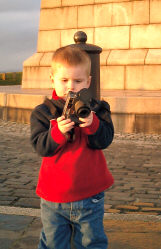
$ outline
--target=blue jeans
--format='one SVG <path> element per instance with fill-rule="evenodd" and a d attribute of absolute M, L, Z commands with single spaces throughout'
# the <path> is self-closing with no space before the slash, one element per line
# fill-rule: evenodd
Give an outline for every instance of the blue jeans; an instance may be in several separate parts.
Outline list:
<path fill-rule="evenodd" d="M 104 193 L 102 192 L 94 196 L 80 201 L 65 203 L 55 203 L 47 201 L 41 199 L 41 217 L 43 228 L 40 236 L 40 240 L 39 244 L 38 249 L 71 249 L 71 239 L 74 245 L 74 249 L 82 249 L 86 248 L 91 249 L 107 249 L 108 245 L 108 241 L 104 231 L 103 223 L 104 209 Z"/>

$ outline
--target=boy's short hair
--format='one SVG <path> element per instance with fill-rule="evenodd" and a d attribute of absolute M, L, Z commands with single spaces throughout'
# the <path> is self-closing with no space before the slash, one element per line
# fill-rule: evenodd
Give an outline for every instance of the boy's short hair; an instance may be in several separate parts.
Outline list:
<path fill-rule="evenodd" d="M 87 70 L 88 77 L 90 75 L 91 67 L 91 61 L 89 55 L 84 51 L 80 48 L 72 46 L 64 46 L 66 47 L 62 47 L 56 50 L 54 54 L 53 54 L 51 66 L 52 68 L 52 72 L 56 71 L 56 68 L 57 64 L 63 64 L 68 66 L 72 66 L 81 65 L 81 64 L 86 66 Z"/>

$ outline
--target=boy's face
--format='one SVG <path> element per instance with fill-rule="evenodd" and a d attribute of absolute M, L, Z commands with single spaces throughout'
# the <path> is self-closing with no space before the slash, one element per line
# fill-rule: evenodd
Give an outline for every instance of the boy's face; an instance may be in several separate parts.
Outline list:
<path fill-rule="evenodd" d="M 51 75 L 51 79 L 53 83 L 53 86 L 55 90 L 57 95 L 65 100 L 69 91 L 77 92 L 84 88 L 89 88 L 91 80 L 91 76 L 88 76 L 87 74 L 87 70 L 85 65 L 68 66 L 61 64 L 57 64 L 56 67 L 56 71 Z"/>

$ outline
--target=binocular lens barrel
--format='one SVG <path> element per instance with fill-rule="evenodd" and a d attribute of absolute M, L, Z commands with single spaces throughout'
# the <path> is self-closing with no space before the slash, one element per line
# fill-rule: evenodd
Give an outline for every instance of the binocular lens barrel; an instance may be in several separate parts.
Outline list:
<path fill-rule="evenodd" d="M 75 111 L 78 117 L 84 118 L 88 116 L 89 115 L 91 111 L 89 107 L 81 101 L 77 101 L 75 104 Z"/>
<path fill-rule="evenodd" d="M 90 109 L 86 108 L 80 108 L 77 113 L 78 116 L 82 118 L 86 118 L 88 115 L 89 117 L 90 111 L 91 113 Z"/>

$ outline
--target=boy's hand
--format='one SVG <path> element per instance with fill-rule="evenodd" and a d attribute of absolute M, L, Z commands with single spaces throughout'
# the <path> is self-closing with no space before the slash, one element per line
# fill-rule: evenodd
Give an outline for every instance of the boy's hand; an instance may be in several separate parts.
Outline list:
<path fill-rule="evenodd" d="M 68 132 L 73 128 L 74 128 L 74 124 L 76 124 L 70 120 L 72 119 L 66 119 L 64 118 L 66 117 L 62 116 L 58 118 L 57 119 L 58 127 L 62 134 L 64 134 L 64 135 Z"/>
<path fill-rule="evenodd" d="M 82 124 L 78 125 L 81 127 L 87 127 L 91 125 L 93 121 L 93 112 L 91 112 L 88 117 L 84 118 L 80 118 L 78 119 L 84 123 Z"/>

